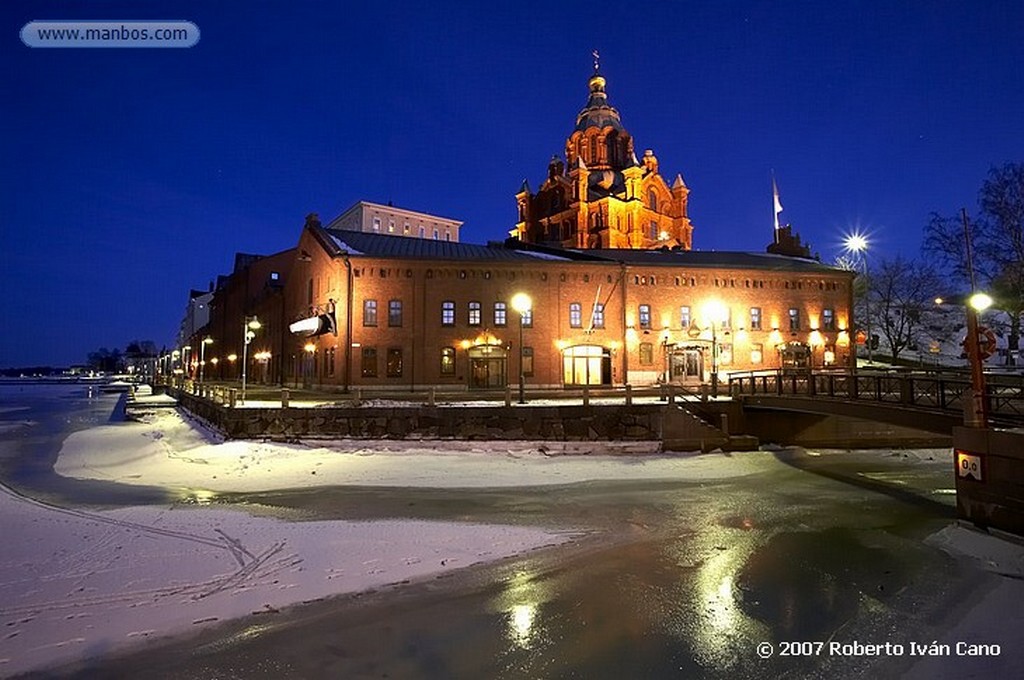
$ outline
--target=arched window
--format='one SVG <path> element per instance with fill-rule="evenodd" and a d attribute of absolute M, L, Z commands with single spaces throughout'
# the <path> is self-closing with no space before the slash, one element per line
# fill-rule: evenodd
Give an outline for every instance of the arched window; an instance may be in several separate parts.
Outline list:
<path fill-rule="evenodd" d="M 652 211 L 658 211 L 658 200 L 656 191 L 652 188 L 648 191 L 649 206 Z"/>

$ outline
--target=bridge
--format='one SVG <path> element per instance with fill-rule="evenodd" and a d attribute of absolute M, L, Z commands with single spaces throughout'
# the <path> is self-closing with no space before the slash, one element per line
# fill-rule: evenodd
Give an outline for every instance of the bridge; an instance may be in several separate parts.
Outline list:
<path fill-rule="evenodd" d="M 934 370 L 890 369 L 884 370 L 840 370 L 818 369 L 813 371 L 791 372 L 777 370 L 731 373 L 729 379 L 730 395 L 744 403 L 744 409 L 769 409 L 854 417 L 935 432 L 950 433 L 955 425 L 962 424 L 965 404 L 970 401 L 971 380 L 969 372 L 952 369 Z M 988 403 L 990 424 L 997 427 L 1024 427 L 1024 375 L 986 374 L 986 399 Z"/>

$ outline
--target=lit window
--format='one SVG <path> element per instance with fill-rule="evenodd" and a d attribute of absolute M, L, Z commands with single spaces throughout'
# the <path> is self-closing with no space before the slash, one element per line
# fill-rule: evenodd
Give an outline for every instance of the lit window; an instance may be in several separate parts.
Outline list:
<path fill-rule="evenodd" d="M 640 365 L 652 365 L 654 355 L 652 343 L 640 343 L 639 348 L 639 359 Z"/>
<path fill-rule="evenodd" d="M 403 350 L 399 347 L 393 347 L 387 349 L 386 370 L 387 377 L 401 377 L 403 370 Z"/>
<path fill-rule="evenodd" d="M 389 300 L 388 319 L 388 325 L 391 327 L 401 327 L 403 322 L 402 300 Z"/>
<path fill-rule="evenodd" d="M 690 327 L 692 322 L 691 315 L 691 308 L 688 306 L 680 306 L 680 324 L 681 328 L 686 329 Z"/>
<path fill-rule="evenodd" d="M 761 308 L 757 307 L 752 307 L 750 310 L 750 330 L 761 330 L 762 326 L 762 319 Z"/>
<path fill-rule="evenodd" d="M 582 328 L 582 308 L 580 302 L 574 302 L 569 304 L 569 324 L 571 328 Z"/>
<path fill-rule="evenodd" d="M 763 344 L 759 343 L 755 343 L 751 345 L 750 360 L 752 364 L 761 364 L 763 361 Z"/>
<path fill-rule="evenodd" d="M 455 326 L 455 301 L 444 301 L 442 304 L 442 326 Z"/>
<path fill-rule="evenodd" d="M 494 302 L 494 326 L 503 327 L 507 325 L 507 306 L 505 302 Z"/>
<path fill-rule="evenodd" d="M 604 303 L 595 303 L 593 310 L 593 328 L 602 329 L 605 327 L 604 310 Z"/>
<path fill-rule="evenodd" d="M 796 331 L 800 330 L 800 319 L 799 310 L 796 308 L 789 308 L 788 312 L 789 322 L 789 329 L 792 331 Z"/>
<path fill-rule="evenodd" d="M 532 328 L 533 325 L 532 308 L 523 311 L 521 315 L 521 323 L 523 327 Z"/>
<path fill-rule="evenodd" d="M 822 329 L 831 331 L 835 329 L 835 318 L 833 309 L 822 309 Z"/>
<path fill-rule="evenodd" d="M 639 327 L 643 329 L 649 329 L 651 326 L 651 317 L 650 306 L 646 304 L 641 304 L 639 307 Z"/>
<path fill-rule="evenodd" d="M 373 232 L 379 232 L 381 228 L 381 221 L 379 217 L 374 217 L 372 222 Z"/>
<path fill-rule="evenodd" d="M 471 326 L 477 326 L 481 325 L 482 319 L 482 315 L 481 311 L 482 307 L 480 301 L 470 301 L 468 307 L 468 324 Z"/>
<path fill-rule="evenodd" d="M 452 347 L 445 347 L 441 349 L 441 356 L 440 371 L 441 375 L 454 375 L 455 371 L 456 350 Z"/>
<path fill-rule="evenodd" d="M 395 229 L 395 224 L 393 220 L 389 220 L 388 231 L 388 233 L 394 233 Z"/>

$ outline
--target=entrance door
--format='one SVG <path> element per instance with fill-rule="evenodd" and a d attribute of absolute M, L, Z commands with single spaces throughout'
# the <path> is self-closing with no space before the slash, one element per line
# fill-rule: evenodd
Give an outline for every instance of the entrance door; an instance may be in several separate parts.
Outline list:
<path fill-rule="evenodd" d="M 470 364 L 470 372 L 469 387 L 476 389 L 497 389 L 504 388 L 507 383 L 506 376 L 507 354 L 503 347 L 495 345 L 479 345 L 468 349 Z"/>
<path fill-rule="evenodd" d="M 579 345 L 566 348 L 563 353 L 563 381 L 566 386 L 575 385 L 611 385 L 611 358 L 608 350 L 600 346 Z"/>
<path fill-rule="evenodd" d="M 670 354 L 670 381 L 675 383 L 696 384 L 702 382 L 703 372 L 703 350 L 695 347 L 688 347 L 675 350 Z"/>

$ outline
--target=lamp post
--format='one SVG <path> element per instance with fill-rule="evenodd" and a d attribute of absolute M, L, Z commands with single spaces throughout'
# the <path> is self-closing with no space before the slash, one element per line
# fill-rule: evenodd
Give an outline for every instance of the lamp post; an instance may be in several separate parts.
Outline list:
<path fill-rule="evenodd" d="M 870 294 L 869 273 L 867 257 L 868 241 L 864 236 L 858 233 L 853 233 L 846 237 L 844 241 L 844 245 L 847 251 L 855 253 L 862 262 L 865 281 L 865 304 L 867 335 L 866 343 L 868 354 L 868 364 L 873 363 L 873 348 L 872 350 L 873 337 L 871 329 L 871 316 Z"/>
<path fill-rule="evenodd" d="M 205 347 L 208 345 L 213 343 L 213 339 L 208 336 L 201 341 L 200 350 L 199 377 L 199 382 L 202 383 L 204 379 L 205 355 Z"/>
<path fill-rule="evenodd" d="M 981 352 L 979 344 L 979 315 L 993 303 L 992 297 L 980 292 L 972 295 L 969 299 L 966 307 L 967 329 L 966 349 L 971 367 L 972 407 L 971 412 L 966 414 L 965 423 L 968 427 L 987 427 L 988 419 L 988 404 Z"/>
<path fill-rule="evenodd" d="M 312 386 L 313 366 L 313 358 L 316 351 L 316 345 L 311 342 L 307 342 L 304 346 L 305 356 L 303 373 L 304 377 L 303 383 L 305 388 L 309 390 Z"/>
<path fill-rule="evenodd" d="M 189 363 L 188 357 L 192 349 L 190 345 L 186 345 L 182 347 L 182 358 L 183 378 L 186 379 L 190 378 Z"/>
<path fill-rule="evenodd" d="M 718 384 L 719 380 L 718 371 L 718 357 L 717 326 L 726 319 L 727 310 L 719 301 L 715 301 L 708 304 L 707 309 L 707 313 L 711 322 L 712 340 L 712 395 L 718 397 Z"/>
<path fill-rule="evenodd" d="M 246 394 L 246 378 L 247 348 L 252 339 L 255 337 L 255 331 L 261 327 L 261 324 L 256 316 L 251 317 L 245 317 L 243 321 L 243 351 L 241 371 L 241 401 L 244 402 Z"/>
<path fill-rule="evenodd" d="M 511 303 L 514 310 L 519 313 L 520 318 L 519 331 L 519 396 L 518 403 L 525 404 L 525 384 L 524 361 L 523 332 L 526 315 L 532 311 L 532 299 L 525 293 L 520 292 L 513 296 Z"/>

